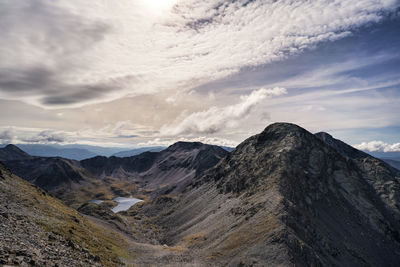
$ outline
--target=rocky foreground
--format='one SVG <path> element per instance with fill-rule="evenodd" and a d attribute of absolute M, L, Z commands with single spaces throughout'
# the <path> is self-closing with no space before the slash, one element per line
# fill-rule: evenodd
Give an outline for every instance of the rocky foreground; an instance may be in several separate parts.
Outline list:
<path fill-rule="evenodd" d="M 126 243 L 119 234 L 103 228 L 62 203 L 41 189 L 29 183 L 14 175 L 0 163 L 0 265 L 27 266 L 114 266 L 122 264 L 118 257 L 124 254 L 123 247 Z"/>

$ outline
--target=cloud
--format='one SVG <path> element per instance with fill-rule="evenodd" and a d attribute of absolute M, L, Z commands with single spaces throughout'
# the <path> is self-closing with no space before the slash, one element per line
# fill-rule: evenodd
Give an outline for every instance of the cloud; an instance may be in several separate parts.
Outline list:
<path fill-rule="evenodd" d="M 50 130 L 40 131 L 37 135 L 35 135 L 27 137 L 21 138 L 21 141 L 27 143 L 63 143 L 67 141 L 66 135 L 64 133 L 56 132 Z"/>
<path fill-rule="evenodd" d="M 130 139 L 142 136 L 145 133 L 149 134 L 150 133 L 154 133 L 153 129 L 145 126 L 133 123 L 129 120 L 124 121 L 119 121 L 114 123 L 108 124 L 106 126 L 99 128 L 93 128 L 87 127 L 78 131 L 69 133 L 72 137 L 79 138 L 85 137 L 83 138 L 100 139 Z"/>
<path fill-rule="evenodd" d="M 400 152 L 400 143 L 389 144 L 381 141 L 371 141 L 369 142 L 362 142 L 361 144 L 355 145 L 355 148 L 366 151 L 373 152 Z"/>
<path fill-rule="evenodd" d="M 2 31 L 0 38 L 0 99 L 21 100 L 33 105 L 49 108 L 74 107 L 114 100 L 128 96 L 151 94 L 167 90 L 185 91 L 208 82 L 226 77 L 244 68 L 267 64 L 313 48 L 323 42 L 335 41 L 350 35 L 362 26 L 381 21 L 399 6 L 398 0 L 386 0 L 333 1 L 327 0 L 271 1 L 257 0 L 251 1 L 191 0 L 178 1 L 171 9 L 153 13 L 139 1 L 122 0 L 116 5 L 111 5 L 106 2 L 91 3 L 74 0 L 47 1 L 43 0 L 0 1 L 0 27 Z"/>
<path fill-rule="evenodd" d="M 40 143 L 44 144 L 49 143 L 64 143 L 69 141 L 68 134 L 67 132 L 58 131 L 52 130 L 47 130 L 35 128 L 13 127 L 9 127 L 11 128 L 0 131 L 0 143 Z"/>
<path fill-rule="evenodd" d="M 269 97 L 282 95 L 287 93 L 285 88 L 276 87 L 272 89 L 268 89 L 262 88 L 254 91 L 249 95 L 239 97 L 242 101 L 237 104 L 224 107 L 213 107 L 207 110 L 193 113 L 188 115 L 186 114 L 182 114 L 170 125 L 164 125 L 160 130 L 161 136 L 175 136 L 185 134 L 209 134 L 216 133 L 227 128 L 232 128 L 237 125 L 237 122 L 249 115 L 255 106 L 263 100 Z"/>
<path fill-rule="evenodd" d="M 79 63 L 77 56 L 82 55 L 99 42 L 110 29 L 108 25 L 102 22 L 85 18 L 57 5 L 53 2 L 37 0 L 27 1 L 16 0 L 11 2 L 0 1 L 0 25 L 2 32 L 0 39 L 0 98 L 22 100 L 28 103 L 41 106 L 66 105 L 101 97 L 113 89 L 101 81 L 95 82 L 80 82 L 76 79 L 71 80 L 66 77 L 75 72 L 84 69 L 84 65 Z"/>
<path fill-rule="evenodd" d="M 12 143 L 12 142 L 14 139 L 14 132 L 10 129 L 6 130 L 5 130 L 1 132 L 0 133 L 0 139 L 1 143 Z"/>

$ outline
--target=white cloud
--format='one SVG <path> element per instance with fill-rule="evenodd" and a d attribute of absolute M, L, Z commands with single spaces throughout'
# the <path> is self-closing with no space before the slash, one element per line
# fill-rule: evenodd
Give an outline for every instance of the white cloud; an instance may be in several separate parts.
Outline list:
<path fill-rule="evenodd" d="M 66 132 L 53 130 L 36 128 L 14 127 L 8 127 L 10 128 L 0 131 L 0 143 L 38 143 L 42 144 L 53 143 L 64 143 L 69 141 L 68 135 Z"/>
<path fill-rule="evenodd" d="M 1 131 L 0 134 L 0 142 L 3 143 L 12 143 L 15 137 L 14 134 L 15 136 L 13 129 L 6 129 L 8 130 Z"/>
<path fill-rule="evenodd" d="M 171 125 L 164 125 L 160 130 L 161 136 L 175 136 L 185 134 L 209 134 L 216 133 L 227 128 L 232 128 L 238 125 L 238 122 L 250 114 L 253 108 L 260 102 L 268 97 L 283 95 L 287 93 L 285 88 L 275 87 L 276 88 L 268 89 L 262 88 L 254 91 L 249 95 L 239 97 L 242 101 L 237 104 L 224 107 L 212 107 L 206 110 L 189 114 L 182 113 Z"/>
<path fill-rule="evenodd" d="M 158 6 L 143 5 L 144 1 L 122 0 L 112 5 L 106 1 L 95 2 L 72 0 L 49 1 L 41 0 L 15 0 L 11 1 L 0 1 L 0 25 L 3 30 L 0 39 L 0 98 L 18 100 L 42 107 L 74 107 L 118 99 L 127 96 L 150 94 L 171 89 L 186 90 L 210 81 L 225 77 L 243 68 L 273 62 L 314 47 L 322 42 L 333 41 L 349 35 L 356 29 L 366 24 L 380 21 L 386 14 L 398 8 L 398 0 L 366 0 L 352 1 L 340 0 L 256 1 L 188 0 L 177 1 L 175 6 L 167 10 L 167 6 L 163 6 L 163 12 L 151 12 Z"/>
<path fill-rule="evenodd" d="M 63 143 L 67 141 L 67 138 L 65 134 L 61 132 L 56 132 L 49 130 L 44 130 L 46 131 L 42 131 L 35 135 L 27 137 L 21 138 L 20 140 L 25 143 L 45 143 L 43 144 L 50 143 Z"/>
<path fill-rule="evenodd" d="M 400 143 L 389 144 L 381 141 L 371 141 L 369 142 L 362 142 L 361 144 L 355 145 L 356 148 L 361 150 L 373 152 L 400 152 Z"/>

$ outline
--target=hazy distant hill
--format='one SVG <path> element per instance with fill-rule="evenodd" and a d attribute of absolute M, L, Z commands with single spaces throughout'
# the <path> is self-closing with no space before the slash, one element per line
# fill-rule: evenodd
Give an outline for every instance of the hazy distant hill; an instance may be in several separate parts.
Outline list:
<path fill-rule="evenodd" d="M 138 155 L 144 152 L 159 152 L 166 148 L 167 147 L 158 146 L 154 146 L 156 147 L 143 147 L 130 150 L 122 151 L 114 154 L 111 156 L 120 157 L 129 157 L 133 156 Z"/>
<path fill-rule="evenodd" d="M 383 160 L 392 166 L 398 169 L 399 171 L 400 169 L 400 160 L 384 159 Z"/>
<path fill-rule="evenodd" d="M 83 149 L 87 150 L 96 155 L 104 156 L 109 157 L 116 153 L 121 152 L 119 151 L 127 150 L 127 148 L 121 147 L 105 147 L 89 145 L 75 144 L 69 144 L 67 145 L 55 145 L 55 147 L 60 148 L 76 148 Z"/>
<path fill-rule="evenodd" d="M 82 148 L 74 148 L 60 147 L 56 147 L 51 145 L 31 144 L 17 144 L 17 146 L 26 152 L 33 156 L 50 157 L 61 157 L 69 159 L 80 160 L 96 156 L 97 154 Z"/>
<path fill-rule="evenodd" d="M 235 147 L 219 146 L 229 152 L 233 152 L 231 151 L 235 150 Z"/>
<path fill-rule="evenodd" d="M 119 147 L 104 147 L 87 145 L 75 144 L 64 145 L 54 144 L 16 144 L 16 146 L 33 156 L 50 157 L 60 157 L 77 160 L 81 160 L 97 156 L 105 156 L 109 157 L 116 153 L 127 150 Z M 0 148 L 7 146 L 3 144 L 4 145 L 0 145 Z"/>
<path fill-rule="evenodd" d="M 365 152 L 375 157 L 383 159 L 391 159 L 400 161 L 400 152 Z"/>

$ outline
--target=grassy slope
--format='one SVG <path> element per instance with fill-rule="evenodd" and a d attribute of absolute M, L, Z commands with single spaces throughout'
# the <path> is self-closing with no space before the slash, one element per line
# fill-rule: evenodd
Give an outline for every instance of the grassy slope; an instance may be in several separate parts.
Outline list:
<path fill-rule="evenodd" d="M 0 173 L 4 179 L 0 180 L 2 184 L 0 193 L 9 195 L 10 201 L 16 200 L 21 205 L 21 209 L 26 210 L 26 214 L 33 221 L 42 227 L 45 232 L 61 235 L 67 240 L 84 249 L 94 256 L 98 256 L 102 264 L 106 266 L 112 266 L 119 265 L 121 258 L 128 259 L 128 253 L 127 251 L 128 245 L 123 236 L 99 225 L 87 217 L 83 216 L 75 210 L 68 207 L 59 200 L 51 196 L 44 191 L 37 187 L 16 176 L 1 166 Z"/>

